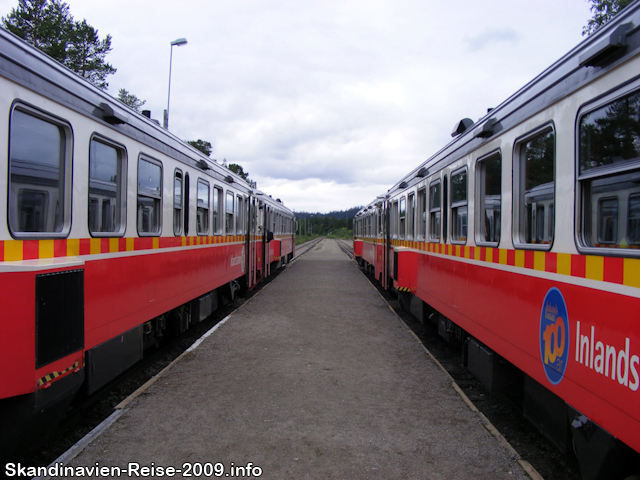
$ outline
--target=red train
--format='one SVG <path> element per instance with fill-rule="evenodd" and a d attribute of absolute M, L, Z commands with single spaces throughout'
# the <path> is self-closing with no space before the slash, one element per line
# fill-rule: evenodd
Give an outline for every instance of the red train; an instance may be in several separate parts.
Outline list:
<path fill-rule="evenodd" d="M 585 479 L 615 479 L 640 474 L 640 5 L 637 1 L 479 121 L 465 119 L 456 124 L 449 144 L 356 214 L 354 248 L 358 261 L 386 287 L 397 290 L 405 306 L 420 320 L 435 322 L 442 337 L 462 343 L 469 369 L 493 389 L 506 391 L 520 402 L 525 415 L 560 448 L 575 451 Z"/>
<path fill-rule="evenodd" d="M 78 391 L 93 393 L 136 362 L 167 332 L 179 333 L 202 320 L 241 289 L 250 289 L 294 255 L 295 215 L 280 202 L 249 186 L 243 179 L 170 134 L 148 118 L 133 111 L 4 30 L 0 28 L 0 101 L 1 160 L 5 174 L 1 183 L 0 211 L 4 218 L 0 225 L 0 365 L 3 371 L 0 386 L 0 459 L 4 460 L 55 425 L 56 416 L 65 410 Z"/>

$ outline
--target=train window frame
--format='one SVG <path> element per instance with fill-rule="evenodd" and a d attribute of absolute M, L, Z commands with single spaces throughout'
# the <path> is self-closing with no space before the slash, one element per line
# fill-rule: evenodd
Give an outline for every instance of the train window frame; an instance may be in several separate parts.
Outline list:
<path fill-rule="evenodd" d="M 153 237 L 162 235 L 163 219 L 163 182 L 164 174 L 163 163 L 159 160 L 142 153 L 138 156 L 137 177 L 136 183 L 137 187 L 136 225 L 139 237 Z M 159 167 L 160 171 L 159 188 L 159 193 L 155 193 L 152 189 L 140 185 L 140 168 L 143 162 Z M 147 202 L 153 202 L 157 216 L 157 230 L 141 230 L 141 220 L 145 221 L 143 216 L 142 220 L 140 216 L 141 208 L 141 199 Z"/>
<path fill-rule="evenodd" d="M 498 247 L 501 239 L 502 205 L 502 182 L 503 178 L 502 171 L 502 151 L 499 149 L 479 157 L 476 161 L 476 181 L 477 205 L 475 223 L 475 240 L 477 245 L 483 246 Z M 488 197 L 495 197 L 495 194 L 487 194 L 487 165 L 495 160 L 499 160 L 499 174 L 500 192 L 498 196 L 498 212 L 496 220 L 495 208 L 491 209 L 491 216 L 486 215 Z M 489 223 L 491 232 L 490 239 L 487 241 L 487 220 Z"/>
<path fill-rule="evenodd" d="M 15 102 L 11 107 L 8 125 L 8 138 L 9 142 L 7 178 L 8 194 L 7 209 L 8 225 L 11 236 L 16 239 L 58 239 L 68 237 L 71 229 L 72 217 L 72 184 L 74 137 L 72 126 L 68 121 L 59 117 L 22 102 Z M 21 188 L 17 181 L 13 180 L 14 171 L 18 168 L 17 161 L 12 161 L 12 154 L 17 141 L 12 136 L 19 127 L 13 123 L 16 118 L 16 111 L 40 122 L 44 122 L 56 128 L 59 134 L 58 157 L 58 164 L 63 170 L 54 180 L 55 188 L 63 193 L 58 193 L 58 197 L 62 199 L 62 208 L 56 208 L 57 212 L 53 220 L 53 228 L 47 228 L 46 219 L 41 230 L 33 230 L 20 227 L 25 218 L 20 215 L 21 193 L 31 196 L 42 193 L 42 189 L 37 188 L 41 181 L 26 183 L 25 187 Z M 45 191 L 41 198 L 40 206 L 48 206 L 50 193 Z M 35 145 L 30 135 L 28 145 Z M 34 133 L 30 128 L 29 133 Z"/>
<path fill-rule="evenodd" d="M 442 201 L 443 203 L 442 193 L 443 181 L 439 178 L 429 183 L 428 201 L 429 203 L 429 224 L 428 228 L 429 240 L 432 243 L 440 243 L 442 238 Z M 433 198 L 436 198 L 432 195 L 433 189 L 438 188 L 437 194 L 438 200 L 438 205 L 434 206 Z"/>
<path fill-rule="evenodd" d="M 96 132 L 94 132 L 90 138 L 89 144 L 88 167 L 88 182 L 87 199 L 88 203 L 87 218 L 88 229 L 91 236 L 97 238 L 117 238 L 125 235 L 126 229 L 127 184 L 128 160 L 126 147 Z M 91 198 L 92 190 L 91 183 L 92 179 L 91 175 L 92 155 L 94 142 L 113 149 L 117 152 L 118 157 L 117 160 L 118 164 L 116 168 L 117 171 L 116 178 L 119 177 L 119 181 L 115 180 L 116 186 L 116 208 L 118 221 L 117 229 L 109 231 L 99 230 L 92 229 L 91 208 Z"/>
<path fill-rule="evenodd" d="M 530 131 L 515 140 L 513 150 L 513 215 L 512 238 L 515 249 L 547 251 L 552 249 L 555 239 L 555 223 L 557 147 L 557 132 L 554 122 L 548 122 L 535 129 Z M 527 145 L 550 134 L 552 135 L 553 155 L 553 181 L 539 184 L 529 190 L 537 188 L 542 192 L 537 196 L 548 196 L 548 192 L 544 191 L 548 184 L 552 184 L 553 190 L 550 203 L 545 212 L 545 204 L 531 200 L 530 215 L 527 215 L 527 200 L 526 195 L 530 193 L 525 188 L 527 169 L 522 166 L 526 161 L 526 151 Z M 542 228 L 538 228 L 540 223 L 542 219 Z M 538 237 L 541 231 L 543 238 Z M 536 199 L 535 195 L 529 198 Z M 528 241 L 527 236 L 531 237 Z"/>
<path fill-rule="evenodd" d="M 202 178 L 197 178 L 196 201 L 196 231 L 197 235 L 202 236 L 208 235 L 210 228 L 210 218 L 211 196 L 211 187 L 209 181 Z M 204 196 L 200 196 L 206 191 L 206 204 Z"/>
<path fill-rule="evenodd" d="M 423 241 L 427 238 L 427 192 L 428 190 L 426 184 L 418 189 L 417 194 L 416 222 L 417 226 L 416 233 L 416 239 Z"/>
<path fill-rule="evenodd" d="M 224 192 L 222 187 L 214 184 L 213 189 L 213 198 L 212 204 L 213 216 L 212 231 L 213 235 L 223 235 L 224 203 Z"/>
<path fill-rule="evenodd" d="M 391 239 L 398 239 L 398 199 L 391 202 L 390 224 L 391 226 Z"/>
<path fill-rule="evenodd" d="M 185 185 L 182 170 L 176 168 L 174 171 L 173 196 L 173 218 L 174 236 L 181 236 L 183 232 L 183 217 L 184 199 Z M 177 196 L 176 182 L 179 178 L 180 182 L 180 186 L 179 190 L 180 194 L 179 202 L 176 202 Z"/>
<path fill-rule="evenodd" d="M 244 204 L 244 197 L 241 195 L 236 195 L 236 235 L 243 235 L 245 232 L 245 226 L 244 221 L 245 223 Z"/>
<path fill-rule="evenodd" d="M 454 170 L 451 174 L 450 187 L 450 204 L 449 206 L 451 218 L 450 231 L 452 244 L 466 244 L 468 236 L 468 230 L 469 216 L 468 208 L 469 178 L 467 166 Z M 464 198 L 454 198 L 454 178 L 464 176 Z"/>
<path fill-rule="evenodd" d="M 398 238 L 403 241 L 406 237 L 406 227 L 407 207 L 406 198 L 404 195 L 399 198 L 398 203 Z"/>
<path fill-rule="evenodd" d="M 416 238 L 415 225 L 415 215 L 416 199 L 415 192 L 412 192 L 407 195 L 406 232 L 406 236 L 407 240 L 413 240 Z"/>
<path fill-rule="evenodd" d="M 581 106 L 577 113 L 575 127 L 575 172 L 576 178 L 575 201 L 575 241 L 579 253 L 640 258 L 640 226 L 637 212 L 640 208 L 631 203 L 640 199 L 640 189 L 635 185 L 640 185 L 640 148 L 635 147 L 635 139 L 631 143 L 637 156 L 625 159 L 625 155 L 599 157 L 598 154 L 609 153 L 611 149 L 598 151 L 598 145 L 605 145 L 606 137 L 604 132 L 593 141 L 590 135 L 599 133 L 585 130 L 583 138 L 583 122 L 588 122 L 591 116 L 595 117 L 592 125 L 609 118 L 608 111 L 619 112 L 627 100 L 640 101 L 640 79 L 631 82 Z M 614 220 L 616 232 L 613 239 L 602 237 L 604 217 L 600 202 L 617 198 L 617 207 Z M 618 145 L 622 145 L 619 135 L 615 135 Z M 620 130 L 608 128 L 607 132 Z M 591 153 L 591 145 L 596 146 Z M 638 238 L 633 237 L 637 231 Z"/>
<path fill-rule="evenodd" d="M 235 193 L 227 189 L 225 197 L 225 235 L 235 235 Z"/>

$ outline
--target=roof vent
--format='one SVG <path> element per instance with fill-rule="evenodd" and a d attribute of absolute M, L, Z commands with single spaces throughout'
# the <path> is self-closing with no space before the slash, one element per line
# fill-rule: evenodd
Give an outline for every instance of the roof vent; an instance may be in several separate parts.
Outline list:
<path fill-rule="evenodd" d="M 399 184 L 399 188 L 401 189 L 405 189 L 408 185 L 409 184 L 405 181 L 403 181 Z"/>
<path fill-rule="evenodd" d="M 123 124 L 128 123 L 128 118 L 124 115 L 120 113 L 115 111 L 111 106 L 103 102 L 99 104 L 99 108 L 102 110 L 103 114 L 102 116 L 103 120 L 112 125 L 119 124 Z"/>
<path fill-rule="evenodd" d="M 206 162 L 203 160 L 201 159 L 196 162 L 197 166 L 203 170 L 209 170 L 210 168 Z"/>
<path fill-rule="evenodd" d="M 423 178 L 428 175 L 428 170 L 426 167 L 422 167 L 418 172 L 416 176 L 416 177 Z"/>
<path fill-rule="evenodd" d="M 461 134 L 470 128 L 474 123 L 470 118 L 465 118 L 461 120 L 455 125 L 453 130 L 451 134 L 452 137 L 455 137 Z"/>
<path fill-rule="evenodd" d="M 594 66 L 600 63 L 611 55 L 621 50 L 625 50 L 628 45 L 627 32 L 633 28 L 633 23 L 627 23 L 622 25 L 621 25 L 612 32 L 609 37 L 598 43 L 595 46 L 579 57 L 579 66 Z"/>
<path fill-rule="evenodd" d="M 490 118 L 480 127 L 474 132 L 474 138 L 488 138 L 492 136 L 499 125 L 499 124 L 495 118 Z"/>

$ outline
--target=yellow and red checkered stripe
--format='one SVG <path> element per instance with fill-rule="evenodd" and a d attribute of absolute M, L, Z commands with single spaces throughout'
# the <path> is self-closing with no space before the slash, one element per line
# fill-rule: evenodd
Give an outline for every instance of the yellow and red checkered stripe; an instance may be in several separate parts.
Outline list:
<path fill-rule="evenodd" d="M 409 241 L 394 240 L 391 245 L 405 247 L 421 251 L 485 262 L 489 264 L 499 264 L 538 271 L 558 274 L 640 288 L 640 259 L 589 255 L 570 254 L 527 250 L 500 249 L 496 248 Z"/>
<path fill-rule="evenodd" d="M 20 261 L 115 253 L 185 247 L 200 245 L 209 245 L 242 242 L 246 239 L 246 235 L 235 235 L 233 236 L 204 236 L 182 237 L 151 237 L 129 238 L 95 238 L 73 239 L 23 240 L 12 240 L 0 241 L 0 261 Z"/>

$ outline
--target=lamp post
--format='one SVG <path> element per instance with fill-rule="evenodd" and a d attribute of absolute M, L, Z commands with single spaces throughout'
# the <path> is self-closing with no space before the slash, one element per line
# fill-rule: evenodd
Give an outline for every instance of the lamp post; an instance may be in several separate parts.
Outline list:
<path fill-rule="evenodd" d="M 170 98 L 171 72 L 172 60 L 172 52 L 173 46 L 180 46 L 188 44 L 186 38 L 180 38 L 171 42 L 170 59 L 169 79 L 168 88 L 168 94 L 167 109 L 164 111 L 163 128 L 168 129 L 169 112 Z"/>

